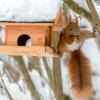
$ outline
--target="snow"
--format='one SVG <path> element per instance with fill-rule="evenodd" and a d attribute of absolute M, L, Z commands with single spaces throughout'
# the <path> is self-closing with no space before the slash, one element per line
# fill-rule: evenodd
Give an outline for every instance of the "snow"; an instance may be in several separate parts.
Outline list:
<path fill-rule="evenodd" d="M 95 39 L 89 39 L 87 40 L 86 40 L 82 48 L 82 50 L 85 55 L 90 61 L 90 62 L 92 69 L 93 73 L 94 73 L 96 74 L 92 76 L 93 84 L 94 92 L 95 90 L 96 94 L 92 96 L 96 99 L 93 100 L 100 100 L 100 69 L 99 71 L 100 67 L 100 52 L 97 45 L 95 41 L 97 40 Z M 63 56 L 61 63 L 62 61 L 62 73 L 63 83 L 64 93 L 70 96 L 72 96 L 71 93 L 71 89 L 69 76 L 67 67 L 64 62 L 67 57 L 65 54 L 64 57 Z"/>
<path fill-rule="evenodd" d="M 87 4 L 86 0 L 73 0 L 83 8 L 88 11 L 90 11 Z M 93 0 L 95 7 L 100 18 L 100 5 L 99 7 L 100 3 L 99 5 L 100 2 L 96 2 L 96 0 Z"/>
<path fill-rule="evenodd" d="M 84 43 L 85 47 L 84 45 L 83 49 L 86 55 L 90 60 L 92 65 L 92 67 L 94 71 L 95 72 L 100 74 L 100 70 L 98 70 L 100 67 L 100 51 L 99 51 L 95 41 L 94 39 L 88 39 L 90 40 L 86 41 L 85 45 Z M 95 48 L 95 49 L 94 50 L 94 48 Z"/>
<path fill-rule="evenodd" d="M 46 80 L 42 78 L 40 74 L 35 70 L 30 71 L 32 72 L 29 71 L 30 75 L 35 86 L 38 91 L 41 98 L 41 100 L 48 100 L 49 97 L 49 100 L 55 100 L 55 98 L 52 90 L 49 86 Z M 95 39 L 88 39 L 83 46 L 83 48 L 82 49 L 86 56 L 90 59 L 90 64 L 91 62 L 93 72 L 98 73 L 96 74 L 100 74 L 99 66 L 100 64 L 100 51 L 99 51 L 95 41 Z M 9 82 L 8 77 L 7 79 L 6 75 L 3 75 L 4 82 L 5 82 L 7 87 L 9 90 L 9 91 L 14 99 L 15 100 L 32 100 L 29 92 L 27 88 L 24 80 L 22 76 L 21 79 L 20 77 L 19 82 L 18 82 L 21 87 L 23 91 L 21 91 L 16 83 L 13 83 Z M 65 60 L 67 59 L 67 55 L 65 53 L 61 60 L 62 70 L 62 75 L 63 83 L 64 93 L 70 96 L 71 96 L 70 83 L 68 70 L 66 65 L 65 64 Z M 99 85 L 100 81 L 100 77 L 96 75 L 93 75 L 93 82 L 94 90 L 96 91 L 96 95 L 93 97 L 98 98 L 95 100 L 100 100 L 99 97 L 100 99 L 99 93 L 100 95 L 100 87 Z M 17 67 L 19 66 L 18 65 L 12 58 L 12 57 L 11 57 L 4 56 L 0 57 L 1 58 L 3 59 L 16 68 Z M 40 62 L 44 75 L 48 81 L 48 79 L 47 74 L 46 74 L 42 60 L 40 60 Z M 9 99 L 5 96 L 7 95 L 0 95 L 0 100 L 7 100 Z M 51 58 L 48 58 L 48 62 L 51 66 L 50 70 L 51 68 L 52 70 L 52 65 L 51 65 L 52 63 Z M 2 71 L 3 65 L 2 61 L 0 61 L 0 71 Z M 25 63 L 26 61 L 26 66 L 28 66 L 27 64 L 28 60 L 28 58 L 27 60 L 25 56 L 24 58 Z M 18 67 L 17 69 L 18 71 Z"/>
<path fill-rule="evenodd" d="M 62 0 L 40 0 L 42 1 L 38 0 L 0 0 L 0 21 L 9 21 L 24 22 L 30 22 L 45 21 L 53 21 L 53 19 L 55 19 L 57 13 L 62 4 Z"/>
<path fill-rule="evenodd" d="M 32 79 L 37 91 L 39 94 L 41 98 L 41 100 L 45 100 L 43 99 L 48 100 L 48 98 L 52 98 L 49 100 L 54 100 L 55 97 L 54 97 L 52 89 L 49 87 L 49 85 L 46 80 L 45 80 L 39 75 L 40 74 L 36 72 L 38 71 L 33 70 L 30 74 L 32 78 Z"/>
<path fill-rule="evenodd" d="M 31 97 L 29 91 L 27 89 L 25 93 L 21 91 L 20 90 L 17 84 L 13 83 L 10 83 L 7 78 L 7 77 L 4 76 L 3 79 L 4 77 L 4 81 L 6 86 L 9 91 L 9 92 L 14 100 L 31 100 Z M 2 98 L 1 100 L 3 100 Z M 24 84 L 23 83 L 23 85 L 24 85 Z M 6 100 L 6 99 L 5 98 L 5 100 Z"/>
<path fill-rule="evenodd" d="M 55 17 L 59 8 L 61 5 L 62 4 L 62 0 L 42 0 L 39 2 L 40 0 L 0 0 L 0 21 L 12 21 L 23 22 L 46 21 L 52 21 Z M 19 65 L 13 58 L 13 57 L 0 54 L 0 72 L 2 73 L 4 82 L 6 84 L 7 88 L 11 94 L 14 100 L 32 100 L 29 90 L 28 90 L 24 79 L 22 75 L 20 77 L 17 84 L 13 82 L 13 83 L 10 82 L 6 74 L 3 73 L 3 69 L 4 65 L 2 61 L 2 60 L 11 65 L 16 71 L 20 73 Z M 95 41 L 95 39 L 88 39 L 84 44 L 82 49 L 84 53 L 90 60 L 93 72 L 97 74 L 98 75 L 93 75 L 93 82 L 94 90 L 96 91 L 96 95 L 94 95 L 94 97 L 96 100 L 100 100 L 100 69 L 100 52 L 97 45 Z M 41 98 L 41 100 L 55 100 L 55 98 L 54 94 L 52 90 L 49 86 L 47 81 L 48 79 L 48 78 L 43 62 L 41 58 L 39 63 L 41 66 L 41 70 L 46 79 L 46 80 L 35 70 L 29 71 L 29 73 L 34 84 Z M 63 85 L 64 93 L 70 96 L 71 96 L 70 83 L 68 70 L 66 65 L 65 62 L 67 58 L 67 56 L 65 53 L 64 55 L 61 59 Z M 87 29 L 92 30 L 92 28 L 90 24 L 84 19 L 82 20 L 81 20 L 80 24 L 84 24 L 87 28 Z M 0 41 L 4 41 L 4 27 L 2 28 L 0 28 Z M 5 93 L 2 95 L 0 91 L 0 100 L 9 100 Z M 47 58 L 48 60 L 49 66 L 51 71 L 53 69 L 52 62 L 52 58 Z M 26 57 L 23 57 L 26 67 L 28 68 L 28 66 L 29 58 L 25 56 Z M 21 91 L 18 86 L 18 85 L 18 83 L 21 88 Z M 29 43 L 26 45 L 30 45 Z M 79 2 L 78 2 L 78 3 L 82 4 Z M 89 9 L 87 8 L 86 8 L 87 10 Z M 79 1 L 81 0 L 76 0 Z M 1 83 L 1 78 L 0 81 Z M 84 4 L 85 6 L 85 3 Z M 99 7 L 98 8 L 99 10 Z"/>
<path fill-rule="evenodd" d="M 76 3 L 80 5 L 80 6 L 88 11 L 89 11 L 88 4 L 87 6 L 86 0 L 74 0 Z"/>

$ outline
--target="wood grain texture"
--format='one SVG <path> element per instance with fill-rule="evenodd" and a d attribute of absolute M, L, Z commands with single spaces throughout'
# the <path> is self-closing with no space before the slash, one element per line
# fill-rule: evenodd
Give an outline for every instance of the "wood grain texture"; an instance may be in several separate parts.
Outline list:
<path fill-rule="evenodd" d="M 38 46 L 43 45 L 41 46 L 45 45 L 44 46 L 46 45 L 45 41 L 46 43 L 45 38 L 47 33 L 47 37 L 48 36 L 50 36 L 48 34 L 52 34 L 50 33 L 49 32 L 49 27 L 45 26 L 36 26 L 32 25 L 34 26 L 30 25 L 22 25 L 24 26 L 20 25 L 7 25 L 6 28 L 5 32 L 6 36 L 6 43 L 4 44 L 9 45 L 13 45 L 17 46 L 18 44 L 18 40 L 20 36 L 25 35 L 29 36 L 32 41 L 32 45 L 40 45 Z M 48 39 L 50 37 L 48 37 L 46 38 Z M 48 31 L 48 32 L 46 31 L 47 29 Z M 46 40 L 48 41 L 50 40 Z"/>
<path fill-rule="evenodd" d="M 6 54 L 9 55 L 22 56 L 26 55 L 29 56 L 49 56 L 54 57 L 52 56 L 57 56 L 57 54 L 55 54 L 52 48 L 45 46 L 32 46 L 30 47 L 26 46 L 28 47 L 24 46 L 0 46 L 0 53 Z"/>
<path fill-rule="evenodd" d="M 39 23 L 38 22 L 34 23 L 36 22 L 30 23 L 24 23 L 12 22 L 0 22 L 0 25 L 23 25 L 21 26 L 26 25 L 30 25 L 34 26 L 32 25 L 37 26 L 53 26 L 53 22 L 46 22 L 48 23 L 43 22 Z"/>

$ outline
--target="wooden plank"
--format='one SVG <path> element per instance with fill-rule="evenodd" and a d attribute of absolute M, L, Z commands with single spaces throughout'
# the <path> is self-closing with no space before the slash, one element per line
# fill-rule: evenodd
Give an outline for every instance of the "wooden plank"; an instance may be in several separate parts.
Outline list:
<path fill-rule="evenodd" d="M 58 55 L 56 54 L 55 54 L 52 48 L 45 46 L 47 47 L 43 46 L 32 46 L 30 47 L 26 46 L 28 47 L 24 46 L 0 46 L 0 53 L 6 54 L 9 55 L 22 56 L 26 55 L 29 56 L 53 56 L 51 57 L 56 56 Z"/>
<path fill-rule="evenodd" d="M 61 32 L 59 31 L 53 31 L 52 34 L 52 44 L 51 42 L 52 45 L 51 46 L 55 49 L 53 50 L 57 52 L 57 48 L 60 36 Z"/>
<path fill-rule="evenodd" d="M 26 25 L 39 26 L 53 26 L 53 22 L 43 23 L 45 22 L 37 23 L 23 23 L 11 22 L 0 22 L 0 25 L 23 25 L 21 26 Z"/>
<path fill-rule="evenodd" d="M 43 30 L 47 28 L 49 26 L 45 26 L 33 25 L 28 25 L 30 24 L 24 25 L 25 24 L 21 25 L 6 25 L 7 29 L 12 30 L 19 30 L 17 29 L 22 30 L 30 30 L 28 29 L 33 30 L 36 29 L 34 30 L 42 29 Z"/>
<path fill-rule="evenodd" d="M 50 25 L 47 31 L 46 29 L 46 40 L 45 43 L 46 41 L 46 46 L 51 46 L 51 40 L 52 28 Z"/>
<path fill-rule="evenodd" d="M 64 17 L 62 9 L 60 9 L 55 20 L 54 19 L 54 23 L 53 30 L 56 31 L 62 31 L 62 30 L 65 26 Z"/>
<path fill-rule="evenodd" d="M 54 21 L 55 26 L 56 25 L 58 21 L 61 14 L 61 7 L 58 11 L 58 12 Z"/>
<path fill-rule="evenodd" d="M 12 26 L 14 25 L 6 25 L 6 32 L 5 30 L 6 36 L 6 41 L 5 45 L 18 45 L 18 40 L 20 36 L 25 35 L 29 36 L 32 42 L 32 45 L 39 45 L 37 46 L 42 45 L 43 46 L 44 45 L 45 47 L 46 43 L 45 38 L 46 34 L 48 34 L 49 34 L 49 26 L 34 26 L 30 25 L 32 26 L 28 25 L 22 25 L 24 26 L 16 25 Z M 46 33 L 46 30 L 48 30 L 48 32 Z"/>
<path fill-rule="evenodd" d="M 54 31 L 60 31 L 60 32 L 64 29 L 61 27 L 55 27 L 54 25 L 53 30 Z"/>

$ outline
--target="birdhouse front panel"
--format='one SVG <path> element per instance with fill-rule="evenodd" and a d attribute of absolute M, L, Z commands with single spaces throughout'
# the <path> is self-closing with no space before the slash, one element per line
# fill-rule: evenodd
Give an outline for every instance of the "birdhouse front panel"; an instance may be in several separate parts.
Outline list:
<path fill-rule="evenodd" d="M 49 27 L 47 26 L 42 26 L 28 25 L 7 25 L 6 28 L 6 37 L 5 41 L 6 39 L 5 45 L 16 46 L 25 46 L 26 42 L 29 40 L 31 40 L 32 45 L 35 46 L 35 45 L 40 46 L 45 46 L 47 41 L 49 40 L 45 40 L 49 38 L 48 36 L 50 36 L 49 33 L 50 35 L 49 31 Z"/>

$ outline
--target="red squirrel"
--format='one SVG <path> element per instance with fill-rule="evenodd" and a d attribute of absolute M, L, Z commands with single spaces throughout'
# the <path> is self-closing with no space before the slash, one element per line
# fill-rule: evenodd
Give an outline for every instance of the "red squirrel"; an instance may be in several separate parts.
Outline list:
<path fill-rule="evenodd" d="M 67 61 L 69 73 L 70 75 L 71 84 L 72 88 L 71 86 L 72 92 L 74 97 L 78 99 L 75 100 L 80 100 L 81 98 L 85 100 L 92 95 L 93 90 L 92 83 L 92 74 L 91 67 L 89 61 L 89 60 L 84 54 L 81 49 L 82 46 L 85 40 L 89 38 L 96 37 L 96 34 L 93 32 L 91 32 L 87 30 L 82 30 L 80 29 L 79 31 L 79 27 L 77 21 L 75 22 L 76 21 L 71 21 L 70 26 L 73 32 L 78 32 L 78 34 L 73 35 L 70 33 L 68 32 L 72 32 L 68 30 L 68 27 L 65 28 L 60 36 L 59 42 L 58 45 L 58 53 L 59 55 L 60 53 L 61 57 L 64 52 L 67 54 L 68 54 L 68 61 Z"/>

